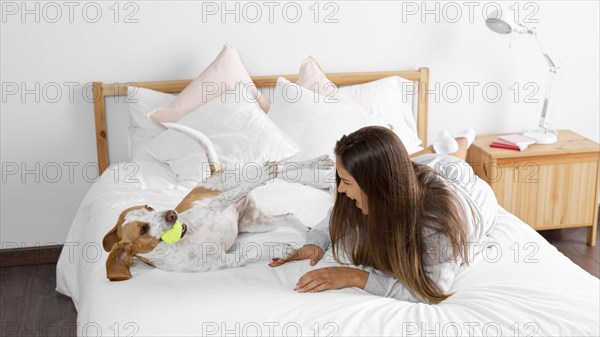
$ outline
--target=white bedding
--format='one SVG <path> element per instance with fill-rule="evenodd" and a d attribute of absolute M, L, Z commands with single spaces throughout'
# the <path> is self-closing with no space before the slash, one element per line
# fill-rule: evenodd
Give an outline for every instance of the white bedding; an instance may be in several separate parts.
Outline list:
<path fill-rule="evenodd" d="M 86 195 L 73 222 L 57 267 L 57 290 L 73 299 L 78 313 L 78 335 L 87 336 L 226 336 L 367 335 L 440 336 L 545 336 L 600 335 L 599 312 L 599 280 L 573 263 L 528 226 L 507 211 L 502 211 L 491 239 L 496 243 L 468 266 L 461 267 L 452 288 L 455 294 L 439 305 L 416 304 L 374 296 L 355 288 L 319 293 L 299 294 L 292 290 L 298 278 L 308 270 L 334 264 L 329 254 L 316 267 L 310 267 L 307 261 L 289 263 L 277 268 L 268 267 L 268 242 L 303 242 L 303 236 L 291 229 L 280 228 L 268 233 L 239 235 L 239 248 L 251 252 L 262 246 L 259 260 L 240 268 L 202 273 L 180 273 L 157 270 L 137 261 L 132 269 L 133 279 L 121 282 L 108 282 L 105 269 L 106 254 L 101 247 L 102 236 L 113 226 L 121 210 L 132 205 L 147 203 L 156 208 L 173 208 L 188 191 L 178 184 L 169 169 L 154 162 L 138 162 L 139 173 L 134 178 L 122 173 L 133 171 L 120 165 L 115 169 L 108 170 Z M 254 191 L 259 206 L 274 213 L 293 212 L 308 226 L 313 226 L 324 217 L 333 200 L 325 191 L 277 180 Z"/>

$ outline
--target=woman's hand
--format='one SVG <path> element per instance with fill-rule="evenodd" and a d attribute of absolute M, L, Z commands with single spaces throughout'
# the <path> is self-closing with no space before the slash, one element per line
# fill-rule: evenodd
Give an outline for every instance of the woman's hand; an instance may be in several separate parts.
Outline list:
<path fill-rule="evenodd" d="M 324 256 L 324 252 L 322 248 L 312 244 L 298 248 L 291 257 L 287 259 L 273 258 L 271 263 L 269 263 L 269 266 L 276 267 L 281 265 L 289 261 L 298 260 L 311 259 L 310 265 L 313 266 Z"/>
<path fill-rule="evenodd" d="M 308 292 L 319 292 L 325 290 L 339 289 L 349 287 L 356 287 L 364 289 L 368 279 L 369 273 L 360 269 L 345 267 L 327 267 L 313 270 L 304 274 L 298 281 L 294 290 L 295 290 L 301 293 Z"/>

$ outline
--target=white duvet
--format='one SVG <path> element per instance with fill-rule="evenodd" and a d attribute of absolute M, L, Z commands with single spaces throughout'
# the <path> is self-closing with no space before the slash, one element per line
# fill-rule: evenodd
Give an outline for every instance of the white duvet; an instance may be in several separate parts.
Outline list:
<path fill-rule="evenodd" d="M 57 290 L 73 299 L 78 313 L 78 335 L 85 336 L 315 336 L 381 335 L 420 336 L 600 336 L 599 311 L 599 280 L 573 263 L 528 226 L 510 213 L 502 210 L 491 238 L 494 243 L 468 266 L 462 265 L 452 288 L 455 294 L 439 305 L 416 304 L 372 295 L 355 288 L 303 294 L 292 291 L 297 279 L 311 269 L 335 264 L 329 252 L 323 261 L 311 268 L 307 261 L 291 262 L 277 268 L 267 266 L 271 244 L 282 242 L 303 243 L 303 236 L 292 229 L 281 228 L 269 233 L 239 235 L 237 248 L 256 258 L 244 267 L 204 273 L 180 273 L 158 270 L 137 261 L 132 269 L 133 279 L 121 282 L 108 282 L 105 269 L 106 254 L 101 247 L 102 236 L 113 226 L 120 212 L 131 205 L 148 204 L 156 208 L 173 208 L 189 190 L 177 184 L 169 170 L 155 162 L 138 162 L 139 173 L 134 177 L 114 172 L 131 172 L 131 167 L 108 170 L 86 195 L 73 222 L 57 267 Z M 274 213 L 293 212 L 308 226 L 314 226 L 324 217 L 333 200 L 326 191 L 277 180 L 254 191 L 259 206 Z"/>

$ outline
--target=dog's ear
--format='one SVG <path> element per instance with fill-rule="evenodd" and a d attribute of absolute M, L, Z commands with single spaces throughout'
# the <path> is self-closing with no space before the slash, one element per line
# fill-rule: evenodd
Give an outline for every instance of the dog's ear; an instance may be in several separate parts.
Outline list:
<path fill-rule="evenodd" d="M 116 222 L 118 223 L 104 236 L 102 243 L 104 248 L 106 252 L 110 252 L 115 244 L 120 240 L 118 236 L 117 228 L 120 224 L 120 222 Z"/>
<path fill-rule="evenodd" d="M 134 245 L 130 242 L 124 243 L 120 242 L 115 244 L 109 254 L 106 264 L 107 278 L 111 281 L 118 281 L 127 280 L 131 278 L 130 268 L 133 264 L 133 256 L 135 253 Z"/>
<path fill-rule="evenodd" d="M 133 209 L 148 207 L 145 205 L 143 206 L 137 206 L 131 207 L 121 212 L 117 221 L 114 227 L 104 236 L 103 241 L 103 247 L 106 252 L 110 252 L 115 244 L 121 240 L 119 234 L 118 228 L 121 227 L 125 220 L 126 215 Z"/>

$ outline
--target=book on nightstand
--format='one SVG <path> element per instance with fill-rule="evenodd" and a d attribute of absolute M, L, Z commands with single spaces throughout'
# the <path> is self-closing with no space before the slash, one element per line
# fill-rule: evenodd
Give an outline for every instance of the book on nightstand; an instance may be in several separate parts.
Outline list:
<path fill-rule="evenodd" d="M 527 145 L 523 146 L 519 146 L 503 142 L 496 141 L 492 141 L 492 142 L 490 145 L 490 147 L 501 148 L 514 150 L 518 151 L 522 151 L 526 149 L 528 147 Z"/>
<path fill-rule="evenodd" d="M 513 134 L 509 135 L 502 135 L 500 136 L 490 144 L 490 147 L 502 148 L 506 149 L 510 149 L 518 151 L 522 151 L 526 149 L 530 144 L 535 144 L 535 140 L 525 136 L 517 134 Z"/>
<path fill-rule="evenodd" d="M 535 144 L 535 140 L 531 138 L 522 135 L 516 134 L 512 134 L 510 135 L 502 135 L 498 137 L 498 140 L 511 144 L 518 146 L 529 146 L 527 145 Z"/>

